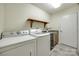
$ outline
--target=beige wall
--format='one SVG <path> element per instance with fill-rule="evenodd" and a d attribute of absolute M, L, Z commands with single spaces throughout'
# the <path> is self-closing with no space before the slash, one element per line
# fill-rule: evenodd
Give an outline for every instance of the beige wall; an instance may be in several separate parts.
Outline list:
<path fill-rule="evenodd" d="M 4 19 L 5 17 L 4 26 L 4 31 L 19 31 L 17 30 L 27 29 L 29 25 L 26 24 L 26 20 L 29 18 L 34 18 L 38 20 L 49 21 L 49 25 L 47 25 L 53 29 L 59 29 L 59 24 L 61 17 L 62 16 L 68 13 L 76 12 L 78 7 L 79 6 L 74 6 L 71 8 L 62 10 L 56 13 L 51 15 L 51 19 L 50 16 L 50 15 L 44 11 L 37 7 L 33 5 L 29 4 L 6 4 L 5 6 L 5 10 L 4 12 L 3 8 L 4 7 L 0 6 L 1 10 L 0 8 L 1 11 L 0 12 L 2 12 L 0 13 L 1 17 L 0 17 L 1 19 L 3 15 L 2 16 L 1 14 L 2 13 L 3 14 L 5 12 L 5 16 Z M 3 30 L 3 20 L 0 19 L 0 23 L 1 21 L 0 26 L 0 32 L 2 32 Z M 36 26 L 42 27 L 43 24 L 39 25 L 40 24 L 36 25 L 38 23 L 34 23 L 33 26 L 38 27 Z"/>
<path fill-rule="evenodd" d="M 4 5 L 2 4 L 0 4 L 0 33 L 3 32 L 4 24 Z"/>
<path fill-rule="evenodd" d="M 26 21 L 28 18 L 34 18 L 38 20 L 49 21 L 50 20 L 50 15 L 44 11 L 37 7 L 35 7 L 34 5 L 31 5 L 31 4 L 7 4 L 5 5 L 5 11 L 6 12 L 5 15 L 6 17 L 5 17 L 5 28 L 4 31 L 18 31 L 18 30 L 27 29 L 28 26 L 27 26 L 27 24 L 25 24 L 26 23 Z M 27 26 L 27 27 L 26 26 Z"/>
<path fill-rule="evenodd" d="M 78 8 L 79 9 L 78 5 L 75 5 L 70 8 L 62 10 L 56 13 L 51 16 L 50 26 L 52 29 L 59 30 L 59 26 L 61 21 L 61 17 L 65 15 L 70 13 L 77 12 Z"/>

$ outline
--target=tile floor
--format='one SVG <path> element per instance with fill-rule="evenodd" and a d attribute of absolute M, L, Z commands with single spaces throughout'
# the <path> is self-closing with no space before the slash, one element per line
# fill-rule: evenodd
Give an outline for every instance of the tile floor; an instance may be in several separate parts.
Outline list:
<path fill-rule="evenodd" d="M 57 44 L 51 52 L 51 56 L 78 56 L 76 52 L 76 49 L 69 46 L 63 44 L 59 44 L 58 46 Z"/>

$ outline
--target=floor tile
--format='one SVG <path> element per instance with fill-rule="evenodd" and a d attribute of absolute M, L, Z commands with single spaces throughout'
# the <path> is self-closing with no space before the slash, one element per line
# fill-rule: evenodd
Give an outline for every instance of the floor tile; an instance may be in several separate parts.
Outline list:
<path fill-rule="evenodd" d="M 78 56 L 76 52 L 76 49 L 66 45 L 62 44 L 58 44 L 58 46 L 57 44 L 51 52 L 51 56 Z"/>

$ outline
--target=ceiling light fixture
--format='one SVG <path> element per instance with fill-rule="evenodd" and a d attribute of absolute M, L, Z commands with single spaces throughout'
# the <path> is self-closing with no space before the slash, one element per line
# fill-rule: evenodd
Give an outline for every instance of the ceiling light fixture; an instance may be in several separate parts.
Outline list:
<path fill-rule="evenodd" d="M 57 8 L 61 6 L 63 4 L 61 3 L 50 3 L 50 5 L 51 5 L 55 8 Z"/>

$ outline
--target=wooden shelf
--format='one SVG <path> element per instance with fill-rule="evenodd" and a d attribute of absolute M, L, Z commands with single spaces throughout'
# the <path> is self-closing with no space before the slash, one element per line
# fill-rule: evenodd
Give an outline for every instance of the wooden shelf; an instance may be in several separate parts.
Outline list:
<path fill-rule="evenodd" d="M 44 24 L 44 29 L 47 23 L 48 25 L 48 22 L 38 20 L 34 19 L 30 19 L 30 18 L 26 21 L 30 21 L 30 26 L 32 29 L 33 22 L 45 23 Z"/>

